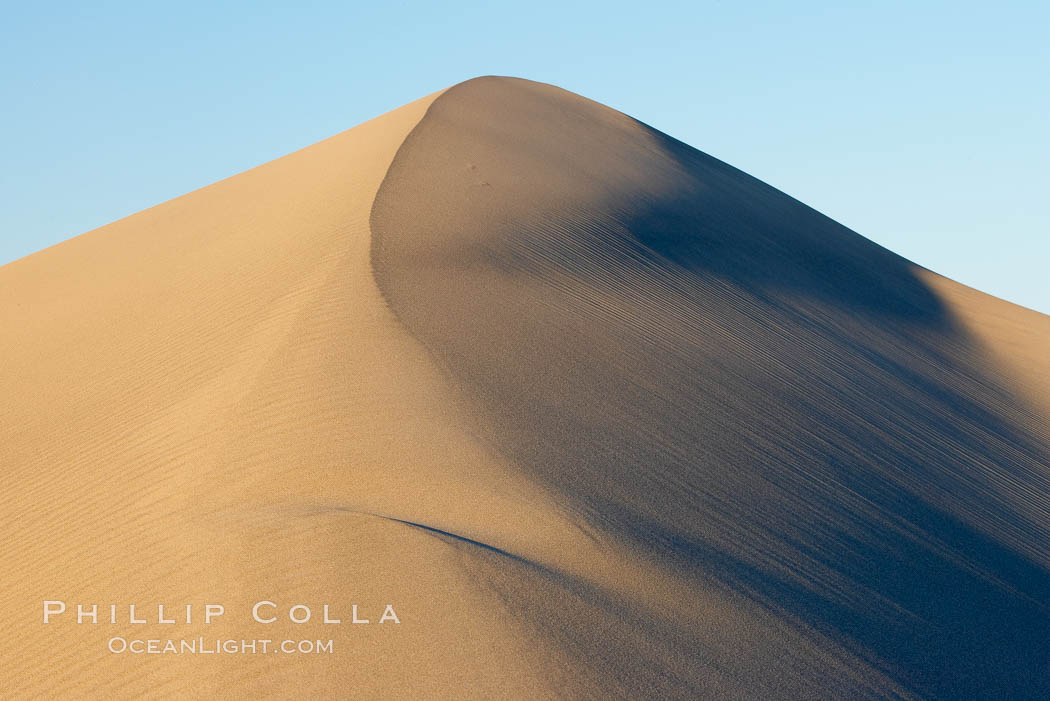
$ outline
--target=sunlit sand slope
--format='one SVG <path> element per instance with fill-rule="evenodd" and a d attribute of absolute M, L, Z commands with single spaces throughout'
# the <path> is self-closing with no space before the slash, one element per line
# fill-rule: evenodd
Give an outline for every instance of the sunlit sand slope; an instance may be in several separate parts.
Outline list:
<path fill-rule="evenodd" d="M 520 519 L 520 527 L 554 543 L 582 538 L 540 494 L 458 426 L 456 401 L 415 341 L 402 331 L 376 289 L 370 269 L 368 219 L 373 196 L 398 146 L 432 100 L 432 96 L 309 148 L 0 268 L 0 465 L 3 469 L 0 616 L 1 698 L 226 698 L 544 696 L 551 687 L 496 594 L 478 586 L 457 547 L 410 523 L 471 534 L 470 525 Z M 106 641 L 112 638 L 334 640 L 332 655 L 110 655 Z M 261 626 L 251 621 L 251 605 L 262 599 L 279 603 L 280 622 Z M 196 607 L 190 626 L 157 624 L 157 603 L 181 615 L 185 603 Z M 74 603 L 101 604 L 101 624 L 76 623 Z M 45 626 L 41 614 L 43 600 L 67 601 L 71 610 Z M 313 607 L 309 624 L 290 625 L 287 610 L 299 602 Z M 202 623 L 205 603 L 224 604 L 227 613 L 209 626 Z M 377 624 L 386 603 L 393 604 L 401 624 Z M 129 624 L 128 603 L 147 613 L 148 625 Z M 343 625 L 321 623 L 325 602 Z M 118 624 L 108 624 L 110 602 L 120 606 Z M 353 603 L 370 625 L 351 624 Z"/>

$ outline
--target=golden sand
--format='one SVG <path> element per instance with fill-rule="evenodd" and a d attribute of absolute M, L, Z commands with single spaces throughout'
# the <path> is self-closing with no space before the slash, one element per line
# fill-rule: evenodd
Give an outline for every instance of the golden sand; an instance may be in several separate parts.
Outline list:
<path fill-rule="evenodd" d="M 0 510 L 4 525 L 0 550 L 0 698 L 706 698 L 1043 697 L 1050 695 L 1050 433 L 1050 318 L 966 288 L 912 264 L 774 189 L 625 115 L 551 86 L 491 76 L 459 84 L 288 156 L 0 267 Z M 320 652 L 244 650 L 259 640 L 323 643 Z"/>

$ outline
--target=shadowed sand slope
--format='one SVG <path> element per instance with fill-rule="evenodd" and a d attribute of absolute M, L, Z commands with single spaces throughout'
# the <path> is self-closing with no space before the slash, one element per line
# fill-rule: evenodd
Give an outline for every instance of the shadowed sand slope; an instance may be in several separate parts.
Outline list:
<path fill-rule="evenodd" d="M 612 570 L 576 580 L 568 573 L 539 570 L 491 580 L 513 613 L 543 639 L 556 641 L 594 687 L 640 696 L 854 697 L 893 695 L 944 698 L 1046 698 L 1050 691 L 1050 566 L 1046 408 L 1035 405 L 1036 388 L 1047 387 L 1048 318 L 940 279 L 749 176 L 615 111 L 548 85 L 488 77 L 455 86 L 438 98 L 401 147 L 376 197 L 371 218 L 375 277 L 392 310 L 458 389 L 477 435 L 601 537 L 631 551 L 678 587 L 615 593 L 626 576 Z M 698 601 L 723 599 L 723 616 L 707 616 Z"/>
<path fill-rule="evenodd" d="M 0 618 L 0 698 L 15 698 L 1047 698 L 1050 637 L 1047 464 L 1050 320 L 920 269 L 762 183 L 615 111 L 548 85 L 483 77 L 430 96 L 303 150 L 0 268 Z M 113 636 L 142 639 L 333 640 L 331 655 L 114 655 L 106 647 Z M 73 611 L 43 625 L 43 600 L 100 605 L 100 623 L 77 623 Z M 250 606 L 261 599 L 278 602 L 281 618 L 271 625 L 251 621 Z M 191 623 L 157 622 L 156 605 L 197 607 Z M 286 618 L 292 604 L 311 605 L 314 617 L 300 626 Z M 200 620 L 207 602 L 226 606 L 217 623 Z M 147 624 L 130 624 L 127 604 L 146 612 Z M 401 623 L 377 623 L 389 603 Z M 369 625 L 350 624 L 355 603 Z M 324 603 L 343 624 L 323 623 Z"/>

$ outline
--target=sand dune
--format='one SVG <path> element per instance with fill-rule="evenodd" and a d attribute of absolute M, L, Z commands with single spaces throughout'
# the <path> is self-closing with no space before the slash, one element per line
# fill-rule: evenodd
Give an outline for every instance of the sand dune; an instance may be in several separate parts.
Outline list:
<path fill-rule="evenodd" d="M 506 78 L 480 78 L 451 87 L 307 149 L 0 267 L 0 464 L 4 478 L 0 657 L 2 698 L 1047 698 L 1050 694 L 1050 362 L 1050 318 L 966 288 L 906 261 L 752 177 L 615 111 L 552 86 Z M 333 640 L 332 654 L 135 655 L 110 653 L 109 639 L 195 638 Z M 72 611 L 41 623 L 44 600 L 121 606 L 118 623 L 78 624 Z M 156 604 L 196 611 L 191 623 L 158 624 Z M 277 603 L 278 622 L 257 624 L 247 612 L 261 599 Z M 286 618 L 292 604 L 310 605 L 314 617 L 299 626 Z M 132 602 L 153 619 L 133 625 L 124 612 Z M 216 623 L 201 620 L 208 602 L 226 606 Z M 390 603 L 401 622 L 377 622 Z M 322 623 L 323 603 L 344 623 Z"/>

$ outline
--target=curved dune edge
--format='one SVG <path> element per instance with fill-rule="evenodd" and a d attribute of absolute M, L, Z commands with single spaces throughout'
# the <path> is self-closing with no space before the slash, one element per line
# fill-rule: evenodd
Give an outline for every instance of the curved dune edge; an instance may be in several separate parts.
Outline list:
<path fill-rule="evenodd" d="M 752 178 L 607 108 L 551 86 L 491 76 L 454 86 L 435 101 L 398 150 L 376 198 L 371 217 L 375 277 L 392 310 L 458 389 L 473 431 L 530 480 L 545 487 L 604 548 L 634 567 L 572 562 L 528 572 L 508 561 L 487 578 L 527 629 L 575 670 L 576 694 L 744 698 L 1038 696 L 1050 691 L 1048 655 L 1039 642 L 1050 632 L 1047 414 L 1031 386 L 1046 386 L 1047 318 L 936 277 Z M 560 554 L 537 545 L 533 565 Z"/>

